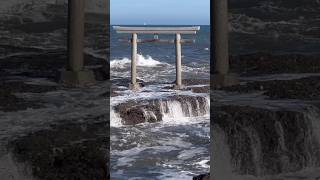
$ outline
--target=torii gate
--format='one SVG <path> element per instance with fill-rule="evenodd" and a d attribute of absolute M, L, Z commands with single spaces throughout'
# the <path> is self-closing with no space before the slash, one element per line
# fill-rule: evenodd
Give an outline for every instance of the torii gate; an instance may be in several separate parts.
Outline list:
<path fill-rule="evenodd" d="M 181 59 L 181 43 L 185 43 L 194 42 L 194 40 L 181 39 L 181 34 L 196 34 L 200 30 L 200 26 L 190 27 L 129 27 L 113 26 L 117 33 L 127 33 L 132 34 L 132 39 L 128 41 L 132 43 L 131 66 L 131 83 L 129 86 L 130 89 L 135 90 L 139 90 L 139 85 L 136 80 L 136 75 L 137 47 L 137 43 L 153 42 L 168 43 L 175 43 L 176 47 L 176 84 L 174 85 L 174 89 L 183 89 L 182 79 L 181 70 L 182 72 Z M 156 34 L 155 38 L 150 40 L 142 40 L 137 38 L 138 34 Z M 158 39 L 158 34 L 175 34 L 175 40 L 168 40 Z"/>
<path fill-rule="evenodd" d="M 211 23 L 213 27 L 213 34 L 211 42 L 212 42 L 211 46 L 213 47 L 214 69 L 213 76 L 211 79 L 212 84 L 214 88 L 217 87 L 217 88 L 239 84 L 238 78 L 236 74 L 230 72 L 229 63 L 229 38 L 228 33 L 229 35 L 228 16 L 228 0 L 211 0 L 211 6 L 213 17 L 211 19 Z"/>
<path fill-rule="evenodd" d="M 214 87 L 221 87 L 234 85 L 239 83 L 238 79 L 236 74 L 230 73 L 229 68 L 229 56 L 228 49 L 229 51 L 228 40 L 229 42 L 228 33 L 228 0 L 212 0 L 210 5 L 212 10 L 213 18 L 211 18 L 211 24 L 213 27 L 213 34 L 211 42 L 212 42 L 211 47 L 213 47 L 214 61 L 214 71 L 213 78 L 211 78 L 211 82 Z M 225 179 L 232 180 L 236 179 L 232 175 L 232 168 L 218 163 L 226 161 L 231 161 L 224 155 L 218 154 L 225 151 L 225 149 L 213 139 L 210 143 L 210 180 L 216 180 Z M 211 127 L 210 135 L 215 138 L 214 132 Z M 212 121 L 210 126 L 213 127 L 214 121 Z M 226 154 L 229 152 L 225 152 Z"/>
<path fill-rule="evenodd" d="M 75 86 L 82 86 L 95 83 L 95 79 L 93 71 L 84 69 L 84 57 L 83 53 L 84 45 L 84 33 L 85 11 L 85 0 L 69 0 L 68 3 L 68 34 L 68 60 L 69 62 L 67 68 L 62 72 L 61 76 L 61 80 L 65 85 L 74 87 Z"/>

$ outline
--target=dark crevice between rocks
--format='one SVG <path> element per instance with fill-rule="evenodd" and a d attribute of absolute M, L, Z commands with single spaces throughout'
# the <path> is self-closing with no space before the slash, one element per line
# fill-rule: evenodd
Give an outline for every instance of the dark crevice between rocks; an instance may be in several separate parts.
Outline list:
<path fill-rule="evenodd" d="M 110 178 L 109 167 L 109 141 L 108 122 L 99 120 L 97 121 L 92 121 L 92 119 L 86 119 L 86 123 L 77 123 L 70 121 L 60 124 L 51 125 L 49 129 L 45 129 L 33 132 L 23 136 L 17 137 L 8 143 L 8 149 L 13 153 L 15 161 L 30 166 L 25 168 L 31 169 L 31 174 L 38 179 L 56 180 L 65 179 L 77 179 L 81 180 L 90 179 L 94 179 L 98 180 Z M 107 119 L 106 115 L 98 118 Z"/>

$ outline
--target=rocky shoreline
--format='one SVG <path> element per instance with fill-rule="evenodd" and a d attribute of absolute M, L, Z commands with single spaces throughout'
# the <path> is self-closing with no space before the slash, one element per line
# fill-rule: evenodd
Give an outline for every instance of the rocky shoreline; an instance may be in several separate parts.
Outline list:
<path fill-rule="evenodd" d="M 228 164 L 225 169 L 232 168 L 231 176 L 235 171 L 238 179 L 243 175 L 247 175 L 251 177 L 264 177 L 277 178 L 279 174 L 288 173 L 294 173 L 300 171 L 309 166 L 315 167 L 319 167 L 320 153 L 317 133 L 315 129 L 320 122 L 319 105 L 320 95 L 319 91 L 320 69 L 319 55 L 272 55 L 264 53 L 255 53 L 253 54 L 231 57 L 231 64 L 232 70 L 240 75 L 241 84 L 234 86 L 217 89 L 212 92 L 213 98 L 213 111 L 211 125 L 211 130 L 221 133 L 227 140 L 223 142 L 230 152 L 230 162 L 226 163 L 216 162 L 218 167 L 219 164 Z M 293 179 L 298 179 L 300 175 L 292 175 Z M 214 152 L 218 156 L 225 152 Z M 220 157 L 215 160 L 219 161 Z"/>
<path fill-rule="evenodd" d="M 33 173 L 36 177 L 48 179 L 67 178 L 79 178 L 100 179 L 109 175 L 108 166 L 102 164 L 108 164 L 106 155 L 110 154 L 106 150 L 108 146 L 106 139 L 108 132 L 104 131 L 108 127 L 107 123 L 98 117 L 93 117 L 101 120 L 87 120 L 91 123 L 68 123 L 67 121 L 53 124 L 50 128 L 37 131 L 15 138 L 9 142 L 8 149 L 13 153 L 16 160 L 30 165 Z M 9 57 L 0 61 L 1 77 L 0 106 L 2 111 L 9 112 L 25 110 L 29 108 L 38 109 L 43 107 L 43 102 L 39 101 L 33 102 L 16 94 L 22 93 L 46 93 L 65 89 L 57 85 L 43 85 L 26 83 L 20 78 L 44 78 L 56 83 L 60 70 L 65 64 L 65 52 L 43 52 L 37 55 L 26 55 Z M 303 113 L 292 111 L 272 111 L 249 106 L 227 105 L 221 105 L 217 102 L 214 107 L 215 113 L 211 115 L 217 120 L 212 124 L 224 128 L 226 132 L 235 131 L 237 127 L 243 127 L 256 124 L 258 129 L 267 127 L 274 132 L 274 127 L 279 127 L 279 122 L 289 138 L 297 138 L 296 134 L 291 134 L 288 130 L 297 128 L 302 126 Z M 218 90 L 228 93 L 247 94 L 258 92 L 273 100 L 297 99 L 316 103 L 319 98 L 319 76 L 286 80 L 248 81 L 240 85 Z M 319 63 L 316 58 L 310 58 L 292 55 L 297 59 L 289 58 L 290 63 L 285 63 L 287 56 L 281 56 L 277 59 L 272 56 L 263 57 L 259 62 L 258 55 L 245 56 L 236 63 L 232 63 L 234 71 L 238 71 L 244 77 L 270 74 L 282 72 L 291 73 L 319 73 Z M 298 154 L 305 153 L 298 149 L 295 153 L 273 153 L 278 146 L 278 136 L 265 137 L 265 141 L 275 142 L 266 148 L 265 154 L 274 154 L 267 159 L 263 160 L 266 164 L 263 172 L 249 168 L 249 164 L 239 166 L 239 172 L 250 172 L 254 174 L 266 174 L 297 170 L 305 166 L 302 161 L 292 162 L 290 166 L 279 165 L 278 159 L 282 159 L 281 162 L 287 162 Z M 119 105 L 119 109 L 127 110 L 121 113 L 124 119 L 138 113 L 140 118 L 127 122 L 132 124 L 141 123 L 144 118 L 141 108 L 151 108 L 150 111 L 155 112 L 161 111 L 156 101 L 148 101 L 147 104 L 154 104 L 154 106 L 145 105 L 146 102 L 130 102 Z M 209 93 L 208 81 L 183 80 L 185 84 L 195 93 Z M 244 145 L 250 143 L 250 139 L 245 135 L 245 131 L 236 131 L 236 139 L 245 141 Z M 250 153 L 252 149 L 242 150 L 249 153 L 243 155 L 241 162 L 249 163 L 254 161 Z M 98 69 L 95 76 L 100 80 L 108 79 L 107 73 Z M 86 55 L 89 65 L 101 65 L 100 60 Z M 177 96 L 173 99 L 182 102 L 186 100 L 193 101 L 189 96 Z M 113 88 L 110 95 L 115 97 L 121 94 L 122 89 Z M 304 147 L 310 138 L 305 136 L 300 140 L 294 140 L 291 142 L 300 142 Z M 149 122 L 156 122 L 162 118 L 156 113 L 156 119 L 151 118 Z M 208 174 L 193 178 L 196 179 L 209 179 Z M 259 65 L 263 60 L 271 69 Z M 108 97 L 108 92 L 98 95 L 102 97 Z M 230 126 L 236 120 L 238 126 Z M 286 144 L 287 148 L 298 144 Z M 306 69 L 302 62 L 308 61 Z M 258 63 L 251 62 L 250 58 L 255 59 Z M 232 145 L 236 146 L 237 143 L 229 141 Z M 235 154 L 242 152 L 240 147 L 235 148 L 241 150 Z M 273 65 L 280 62 L 280 66 Z M 313 157 L 320 157 L 314 153 Z M 45 172 L 50 172 L 47 176 Z M 201 84 L 205 86 L 196 86 Z M 287 120 L 296 120 L 291 122 Z M 257 121 L 261 123 L 252 123 Z M 94 134 L 88 132 L 95 132 Z"/>
<path fill-rule="evenodd" d="M 108 125 L 106 121 L 105 122 L 106 117 L 97 117 L 97 120 L 86 119 L 87 122 L 83 123 L 72 123 L 72 121 L 66 121 L 65 123 L 55 124 L 51 125 L 49 129 L 45 129 L 25 135 L 25 136 L 15 138 L 14 140 L 10 141 L 8 147 L 14 158 L 18 163 L 27 164 L 26 169 L 31 169 L 30 174 L 34 177 L 41 179 L 55 180 L 56 179 L 106 179 L 110 177 L 109 170 L 109 162 L 107 161 L 109 153 L 109 142 L 106 137 L 108 137 L 107 131 Z"/>

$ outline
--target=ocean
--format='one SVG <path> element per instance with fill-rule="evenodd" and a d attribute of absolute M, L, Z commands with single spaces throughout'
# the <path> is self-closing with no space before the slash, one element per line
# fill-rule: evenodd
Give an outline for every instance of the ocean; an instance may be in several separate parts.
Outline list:
<path fill-rule="evenodd" d="M 130 38 L 129 35 L 117 34 L 111 27 L 110 34 L 110 71 L 112 84 L 112 88 L 119 90 L 115 92 L 123 92 L 111 98 L 111 178 L 118 179 L 191 179 L 192 177 L 209 171 L 210 118 L 209 113 L 210 102 L 208 93 L 204 93 L 200 95 L 205 101 L 196 101 L 199 106 L 203 107 L 204 112 L 200 113 L 200 109 L 193 109 L 192 104 L 193 97 L 187 100 L 188 108 L 184 108 L 182 102 L 175 100 L 170 100 L 170 98 L 182 95 L 187 96 L 192 96 L 196 98 L 197 94 L 190 91 L 177 92 L 163 89 L 175 80 L 175 48 L 174 44 L 162 44 L 152 43 L 138 44 L 138 53 L 137 66 L 138 79 L 144 82 L 145 86 L 138 92 L 133 92 L 127 89 L 128 83 L 122 83 L 130 80 L 131 43 L 120 42 L 119 39 Z M 210 26 L 201 26 L 199 33 L 195 35 L 182 35 L 182 38 L 191 39 L 196 39 L 196 44 L 182 44 L 182 53 L 183 79 L 209 79 L 210 67 Z M 160 113 L 163 116 L 162 121 L 154 123 L 145 122 L 137 125 L 124 125 L 119 111 L 116 107 L 131 101 L 140 102 L 144 101 L 151 106 L 159 101 Z M 159 35 L 159 39 L 174 39 L 175 35 Z M 147 110 L 143 112 L 153 117 L 157 114 L 155 110 Z M 138 35 L 138 38 L 145 39 L 153 38 L 153 35 Z M 145 116 L 146 121 L 150 116 Z"/>
<path fill-rule="evenodd" d="M 111 80 L 116 92 L 121 92 L 111 98 L 111 137 L 111 161 L 111 177 L 117 179 L 186 179 L 209 171 L 210 117 L 209 112 L 210 102 L 207 93 L 199 94 L 204 112 L 194 114 L 194 109 L 185 101 L 186 106 L 192 109 L 186 110 L 180 101 L 171 101 L 167 99 L 176 96 L 175 92 L 163 89 L 175 80 L 175 53 L 173 44 L 138 44 L 138 78 L 146 84 L 141 93 L 133 93 L 126 89 L 130 79 L 130 44 L 117 41 L 129 36 L 117 34 L 110 27 L 110 50 L 108 46 L 107 28 L 103 25 L 95 24 L 87 27 L 85 53 L 110 62 Z M 320 47 L 320 4 L 318 0 L 306 0 L 302 2 L 298 0 L 230 0 L 230 54 L 237 55 L 259 52 L 274 54 L 318 54 Z M 22 58 L 26 55 L 36 57 L 42 54 L 60 54 L 65 57 L 66 49 L 66 27 L 55 28 L 51 31 L 37 32 L 25 32 L 11 26 L 18 24 L 17 16 L 23 16 L 25 21 L 44 22 L 54 21 L 47 17 L 39 16 L 43 10 L 42 6 L 32 11 L 27 10 L 19 15 L 12 13 L 23 8 L 12 8 L 12 12 L 4 12 L 1 7 L 0 46 L 0 61 L 13 57 Z M 196 38 L 196 44 L 186 44 L 182 46 L 183 77 L 191 79 L 199 78 L 208 80 L 210 71 L 210 34 L 209 26 L 201 26 L 201 31 L 196 35 L 182 35 L 183 38 Z M 143 123 L 136 125 L 129 125 L 123 124 L 123 120 L 115 109 L 119 104 L 124 104 L 130 101 L 146 102 L 153 101 L 159 99 L 163 99 L 160 112 L 163 116 L 163 121 L 154 123 Z M 10 138 L 8 134 L 21 134 L 9 123 L 18 116 L 26 118 L 15 125 L 22 130 L 32 119 L 36 125 L 43 120 L 35 120 L 34 116 L 48 117 L 52 114 L 59 114 L 61 110 L 57 108 L 52 110 L 48 108 L 46 112 L 27 110 L 28 119 L 24 111 L 2 115 L 8 119 L 7 126 L 3 126 L 4 135 L 1 139 Z M 285 100 L 279 101 L 262 100 L 254 94 L 243 96 L 237 95 L 231 96 L 217 93 L 221 99 L 253 106 L 278 108 L 279 104 L 283 104 L 280 108 L 286 107 L 289 111 L 295 102 Z M 302 176 L 310 179 L 319 177 L 319 170 L 314 167 L 307 167 L 301 171 L 290 173 L 282 173 L 278 177 L 284 179 L 297 179 Z M 319 112 L 303 112 L 313 124 L 319 123 Z M 100 105 L 95 112 L 102 111 L 106 104 L 100 99 L 90 101 L 90 103 Z M 45 78 L 33 77 L 32 81 L 42 85 L 52 81 Z M 237 178 L 250 179 L 262 179 L 264 178 L 244 174 Z M 178 95 L 191 97 L 196 95 L 192 92 L 188 91 Z M 67 95 L 71 100 L 75 97 L 81 97 L 83 92 L 76 94 Z M 106 83 L 97 87 L 99 92 L 108 87 Z M 30 72 L 27 66 L 22 73 L 17 70 L 13 75 Z M 91 114 L 87 108 L 77 109 L 85 114 Z M 52 93 L 52 97 L 46 96 L 40 98 L 55 99 L 57 95 Z M 81 102 L 83 107 L 87 106 L 87 101 L 85 97 Z M 267 77 L 260 77 L 261 79 L 274 77 L 279 78 L 278 74 Z M 155 115 L 148 111 L 144 112 L 151 117 Z M 240 164 L 236 164 L 239 169 L 246 169 Z M 175 38 L 172 36 L 160 36 L 160 38 Z M 32 80 L 28 77 L 21 77 L 21 80 Z M 139 38 L 152 38 L 152 36 L 139 36 Z M 67 107 L 72 110 L 73 104 L 69 103 Z M 257 150 L 259 146 L 252 146 L 252 150 Z M 33 97 L 37 96 L 31 93 L 27 96 Z M 255 165 L 259 168 L 259 162 L 255 161 Z M 108 58 L 108 49 L 112 55 Z M 262 154 L 255 154 L 258 159 Z M 63 91 L 61 97 L 61 103 L 64 96 Z M 198 102 L 190 97 L 190 101 Z M 252 135 L 252 140 L 258 137 Z M 51 121 L 56 121 L 53 116 Z M 295 78 L 300 74 L 294 74 Z M 194 86 L 205 86 L 200 84 Z M 91 94 L 85 95 L 89 98 Z"/>
<path fill-rule="evenodd" d="M 264 52 L 272 54 L 314 54 L 319 52 L 320 36 L 320 2 L 317 0 L 303 0 L 305 1 L 293 0 L 231 0 L 229 3 L 229 13 L 230 49 L 230 54 L 235 55 L 259 52 Z"/>

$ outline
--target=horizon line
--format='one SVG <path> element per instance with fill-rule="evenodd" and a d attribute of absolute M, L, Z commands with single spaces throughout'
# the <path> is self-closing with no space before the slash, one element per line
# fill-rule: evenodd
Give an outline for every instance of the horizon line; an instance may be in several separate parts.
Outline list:
<path fill-rule="evenodd" d="M 110 24 L 111 26 L 118 25 L 122 25 L 129 26 L 127 25 L 132 26 L 156 26 L 160 25 L 165 26 L 209 26 L 212 24 L 145 24 L 147 25 L 143 24 Z"/>

